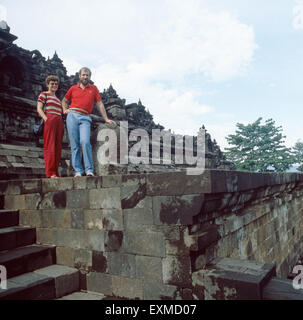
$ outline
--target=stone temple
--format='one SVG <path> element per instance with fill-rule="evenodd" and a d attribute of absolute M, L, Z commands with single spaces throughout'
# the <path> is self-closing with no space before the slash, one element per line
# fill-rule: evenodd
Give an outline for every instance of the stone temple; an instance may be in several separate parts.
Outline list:
<path fill-rule="evenodd" d="M 303 248 L 303 173 L 253 173 L 233 171 L 232 166 L 225 158 L 216 142 L 206 132 L 205 143 L 206 170 L 200 175 L 187 175 L 185 167 L 174 161 L 169 165 L 144 163 L 126 165 L 122 162 L 98 165 L 98 148 L 103 145 L 98 136 L 106 126 L 99 115 L 93 114 L 92 142 L 96 166 L 97 177 L 72 178 L 68 137 L 65 133 L 60 179 L 44 179 L 44 164 L 42 142 L 33 138 L 32 127 L 37 120 L 36 100 L 43 87 L 46 75 L 57 74 L 61 81 L 58 97 L 62 98 L 69 87 L 78 82 L 78 75 L 68 76 L 62 60 L 56 54 L 50 59 L 44 58 L 38 50 L 29 51 L 14 44 L 16 39 L 5 22 L 0 21 L 0 300 L 44 300 L 48 299 L 83 300 L 123 299 L 150 300 L 303 300 L 302 281 L 299 273 Z M 153 129 L 165 129 L 159 124 L 155 124 L 152 115 L 141 102 L 129 104 L 118 96 L 112 85 L 101 95 L 108 114 L 118 123 L 117 136 L 121 141 L 120 129 L 129 136 L 136 129 L 145 129 L 150 138 Z M 177 144 L 172 143 L 173 155 L 179 154 Z M 151 142 L 146 157 L 149 161 L 153 147 Z M 126 148 L 132 148 L 134 142 L 130 138 Z M 129 127 L 122 126 L 125 121 Z"/>

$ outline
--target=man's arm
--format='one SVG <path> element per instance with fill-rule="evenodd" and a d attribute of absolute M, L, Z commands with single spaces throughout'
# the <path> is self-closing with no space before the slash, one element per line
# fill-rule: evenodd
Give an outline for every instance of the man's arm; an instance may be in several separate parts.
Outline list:
<path fill-rule="evenodd" d="M 62 102 L 63 114 L 68 114 L 68 113 L 72 111 L 68 109 L 68 105 L 69 101 L 65 98 L 63 98 Z"/>
<path fill-rule="evenodd" d="M 106 123 L 110 124 L 114 124 L 116 123 L 112 120 L 108 119 L 106 111 L 104 105 L 102 101 L 98 101 L 96 104 L 98 109 L 99 109 L 100 112 Z"/>

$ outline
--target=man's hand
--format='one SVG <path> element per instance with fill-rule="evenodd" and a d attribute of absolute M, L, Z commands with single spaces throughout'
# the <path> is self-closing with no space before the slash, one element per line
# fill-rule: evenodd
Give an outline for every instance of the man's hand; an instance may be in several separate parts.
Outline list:
<path fill-rule="evenodd" d="M 116 125 L 116 122 L 112 120 L 108 119 L 106 121 L 107 124 L 112 124 Z"/>
<path fill-rule="evenodd" d="M 67 115 L 68 114 L 72 111 L 69 109 L 65 109 L 67 110 L 64 110 L 63 114 Z"/>

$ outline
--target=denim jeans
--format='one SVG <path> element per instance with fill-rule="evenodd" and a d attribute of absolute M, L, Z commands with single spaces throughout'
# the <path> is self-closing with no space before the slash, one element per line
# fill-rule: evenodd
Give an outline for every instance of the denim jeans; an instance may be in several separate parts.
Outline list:
<path fill-rule="evenodd" d="M 93 165 L 92 148 L 90 141 L 90 137 L 92 118 L 91 120 L 90 116 L 82 115 L 72 112 L 67 115 L 66 123 L 71 147 L 72 159 L 72 165 L 74 169 L 76 174 L 80 173 L 81 175 L 91 173 L 93 173 L 94 169 Z M 85 170 L 83 168 L 81 160 L 81 156 L 80 147 L 82 148 Z"/>

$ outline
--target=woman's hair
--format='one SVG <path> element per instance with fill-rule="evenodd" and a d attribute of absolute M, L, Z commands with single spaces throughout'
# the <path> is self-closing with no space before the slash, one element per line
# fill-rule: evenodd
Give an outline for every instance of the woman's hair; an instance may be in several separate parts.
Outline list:
<path fill-rule="evenodd" d="M 58 82 L 58 85 L 60 81 L 58 77 L 53 75 L 51 75 L 47 77 L 45 81 L 47 87 L 51 81 L 55 81 Z"/>

